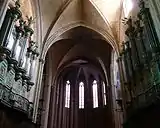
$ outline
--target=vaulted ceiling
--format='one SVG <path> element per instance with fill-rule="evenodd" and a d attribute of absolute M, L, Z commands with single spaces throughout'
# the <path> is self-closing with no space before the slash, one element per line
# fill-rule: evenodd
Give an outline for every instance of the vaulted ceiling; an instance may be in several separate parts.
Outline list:
<path fill-rule="evenodd" d="M 70 39 L 62 39 L 54 43 L 48 51 L 48 56 L 47 54 L 46 60 L 50 63 L 51 63 L 52 74 L 53 76 L 56 75 L 57 71 L 63 67 L 66 63 L 70 63 L 74 60 L 81 59 L 87 59 L 91 61 L 93 62 L 91 63 L 96 63 L 102 66 L 99 61 L 101 61 L 103 62 L 105 67 L 104 67 L 107 71 L 108 74 L 110 70 L 111 59 L 111 55 L 112 47 L 104 40 L 95 33 L 93 33 L 93 35 L 96 34 L 95 38 L 88 38 L 90 37 L 88 34 L 84 34 L 86 38 L 79 38 L 79 35 L 74 36 L 74 38 Z M 70 30 L 77 34 L 80 31 L 89 31 L 85 28 L 79 27 L 75 28 L 73 29 L 75 30 Z"/>
<path fill-rule="evenodd" d="M 102 32 L 102 31 L 106 33 L 116 42 L 118 47 L 123 38 L 123 27 L 121 21 L 121 20 L 124 16 L 123 3 L 125 1 L 133 1 L 131 0 L 33 0 L 35 1 L 30 0 L 21 0 L 22 5 L 24 11 L 27 16 L 27 9 L 29 10 L 30 6 L 34 5 L 34 10 L 32 7 L 32 11 L 38 11 L 39 9 L 39 14 L 35 13 L 35 17 L 40 20 L 39 24 L 41 25 L 41 37 L 41 48 L 43 48 L 46 42 L 49 42 L 51 38 L 58 38 L 60 37 L 62 33 L 67 31 L 68 29 L 72 29 L 74 26 L 78 27 L 74 24 L 79 24 L 79 26 L 85 26 L 94 30 L 98 30 L 98 33 Z M 58 32 L 63 30 L 64 31 L 60 34 L 58 34 Z M 26 1 L 29 1 L 27 2 L 30 4 L 26 4 Z M 71 27 L 69 28 L 67 29 L 67 27 Z M 27 5 L 29 6 L 26 8 Z"/>
<path fill-rule="evenodd" d="M 120 28 L 120 22 L 122 6 L 122 0 L 44 0 L 40 0 L 41 11 L 43 22 L 42 21 L 43 34 L 43 38 L 44 42 L 54 33 L 60 28 L 65 26 L 69 24 L 74 24 L 72 23 L 80 22 L 88 26 L 94 27 L 100 29 L 98 30 L 103 30 L 107 32 L 113 37 L 117 39 L 119 35 L 117 33 Z"/>

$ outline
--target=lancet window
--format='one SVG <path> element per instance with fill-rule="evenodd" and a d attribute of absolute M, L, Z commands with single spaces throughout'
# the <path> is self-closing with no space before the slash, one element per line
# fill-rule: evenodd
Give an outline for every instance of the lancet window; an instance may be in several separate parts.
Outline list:
<path fill-rule="evenodd" d="M 66 90 L 65 102 L 65 106 L 66 108 L 70 108 L 70 81 L 67 81 L 66 84 L 66 88 L 65 92 Z"/>
<path fill-rule="evenodd" d="M 95 80 L 94 79 L 92 87 L 93 95 L 93 108 L 97 108 L 98 106 L 98 90 L 97 81 Z"/>
<path fill-rule="evenodd" d="M 103 104 L 106 105 L 107 104 L 106 97 L 106 92 L 105 83 L 103 81 Z"/>
<path fill-rule="evenodd" d="M 79 84 L 79 108 L 82 109 L 84 108 L 84 84 L 85 83 L 81 82 Z"/>

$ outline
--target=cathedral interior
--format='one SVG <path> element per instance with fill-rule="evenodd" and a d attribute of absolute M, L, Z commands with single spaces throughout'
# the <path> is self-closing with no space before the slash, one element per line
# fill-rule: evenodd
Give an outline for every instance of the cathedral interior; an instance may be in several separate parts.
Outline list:
<path fill-rule="evenodd" d="M 160 0 L 0 0 L 0 128 L 160 128 L 160 59 Z"/>

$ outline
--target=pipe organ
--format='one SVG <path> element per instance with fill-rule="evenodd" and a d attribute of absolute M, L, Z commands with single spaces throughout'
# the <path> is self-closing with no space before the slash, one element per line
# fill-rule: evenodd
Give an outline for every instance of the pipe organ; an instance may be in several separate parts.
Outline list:
<path fill-rule="evenodd" d="M 125 33 L 128 40 L 127 40 L 123 43 L 122 50 L 120 57 L 122 61 L 123 65 L 123 69 L 125 78 L 124 82 L 125 90 L 130 95 L 127 97 L 131 97 L 131 99 L 125 103 L 127 106 L 126 111 L 127 109 L 127 116 L 128 118 L 133 114 L 135 110 L 144 106 L 147 104 L 151 104 L 153 99 L 155 99 L 156 96 L 160 90 L 160 72 L 159 68 L 160 48 L 160 44 L 154 25 L 150 12 L 149 8 L 145 7 L 145 2 L 142 0 L 140 0 L 139 6 L 141 11 L 137 14 L 137 18 L 130 18 L 126 20 L 127 29 L 126 29 Z"/>
<path fill-rule="evenodd" d="M 109 98 L 109 89 L 106 84 L 106 82 L 102 74 L 97 68 L 92 65 L 88 64 L 83 65 L 79 64 L 65 68 L 64 69 L 57 77 L 55 84 L 51 91 L 51 96 L 48 119 L 48 127 L 51 128 L 87 128 L 91 127 L 96 128 L 100 127 L 103 128 L 106 126 L 113 127 L 112 114 L 111 114 Z M 45 111 L 45 108 L 39 108 L 42 112 Z M 43 105 L 38 106 L 42 107 Z M 40 112 L 40 116 L 42 116 Z M 42 125 L 43 127 L 43 124 L 39 124 Z"/>
<path fill-rule="evenodd" d="M 34 74 L 34 71 L 36 60 L 39 54 L 38 51 L 38 47 L 37 43 L 32 40 L 32 36 L 34 32 L 31 26 L 33 19 L 32 17 L 28 18 L 25 22 L 22 17 L 22 13 L 20 10 L 20 6 L 19 1 L 15 1 L 15 6 L 8 9 L 5 16 L 3 23 L 0 30 L 0 99 L 1 103 L 19 111 L 21 111 L 27 115 L 27 117 L 32 118 L 32 107 L 33 101 L 29 101 L 30 93 L 30 91 L 35 82 L 33 78 L 36 74 Z"/>

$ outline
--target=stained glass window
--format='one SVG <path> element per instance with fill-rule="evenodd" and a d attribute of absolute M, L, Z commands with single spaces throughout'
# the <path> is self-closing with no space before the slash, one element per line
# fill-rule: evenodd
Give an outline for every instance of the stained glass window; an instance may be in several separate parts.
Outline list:
<path fill-rule="evenodd" d="M 93 94 L 93 108 L 99 107 L 98 106 L 98 91 L 97 87 L 98 89 L 97 85 L 97 81 L 95 80 L 94 79 L 92 88 Z"/>
<path fill-rule="evenodd" d="M 79 84 L 79 108 L 82 109 L 84 108 L 84 84 L 85 83 L 81 82 Z"/>
<path fill-rule="evenodd" d="M 65 107 L 70 108 L 70 81 L 67 81 L 66 84 L 66 90 L 65 103 Z"/>
<path fill-rule="evenodd" d="M 103 102 L 105 106 L 107 104 L 106 97 L 106 92 L 105 83 L 103 81 Z"/>

